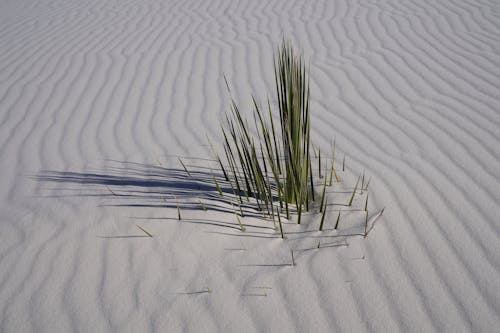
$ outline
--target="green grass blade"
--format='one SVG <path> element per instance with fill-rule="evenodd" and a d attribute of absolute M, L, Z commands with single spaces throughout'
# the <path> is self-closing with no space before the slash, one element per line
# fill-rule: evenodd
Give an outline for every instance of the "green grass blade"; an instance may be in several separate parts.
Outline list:
<path fill-rule="evenodd" d="M 325 197 L 327 181 L 326 176 L 324 179 L 324 184 L 322 192 L 322 195 L 320 203 L 320 212 L 322 212 L 325 207 L 324 206 L 325 201 Z"/>
<path fill-rule="evenodd" d="M 326 214 L 326 206 L 327 202 L 325 202 L 325 206 L 323 210 L 322 216 L 319 228 L 319 231 L 322 231 L 323 230 L 323 226 Z"/>
<path fill-rule="evenodd" d="M 223 192 L 217 180 L 213 174 L 212 174 L 215 185 L 217 190 L 222 197 L 223 197 Z"/>
<path fill-rule="evenodd" d="M 334 229 L 337 230 L 340 220 L 341 210 L 339 210 L 338 216 L 336 221 Z"/>
<path fill-rule="evenodd" d="M 352 194 L 348 203 L 348 206 L 352 206 L 353 201 L 356 193 L 360 178 L 358 176 L 358 179 L 355 186 Z"/>
<path fill-rule="evenodd" d="M 281 236 L 282 239 L 284 239 L 283 227 L 282 224 L 281 220 L 280 211 L 281 210 L 277 209 L 277 213 L 279 225 Z"/>
<path fill-rule="evenodd" d="M 240 227 L 240 230 L 243 232 L 246 230 L 241 221 L 240 217 L 236 214 L 236 216 L 238 223 Z"/>
<path fill-rule="evenodd" d="M 190 173 L 183 162 L 182 161 L 180 157 L 178 157 L 178 159 L 185 171 L 190 178 L 191 176 L 191 174 Z"/>

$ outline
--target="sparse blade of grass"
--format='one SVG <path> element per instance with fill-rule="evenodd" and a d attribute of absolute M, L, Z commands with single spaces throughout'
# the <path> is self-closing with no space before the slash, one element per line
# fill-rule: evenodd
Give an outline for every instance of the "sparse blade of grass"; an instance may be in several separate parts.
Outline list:
<path fill-rule="evenodd" d="M 243 293 L 242 296 L 252 296 L 257 297 L 261 296 L 262 297 L 267 297 L 267 294 L 265 293 Z"/>
<path fill-rule="evenodd" d="M 151 234 L 143 228 L 138 225 L 136 225 L 140 230 L 144 232 L 147 236 L 152 238 L 154 236 Z"/>
<path fill-rule="evenodd" d="M 371 180 L 371 176 L 368 180 L 364 189 L 367 190 Z"/>
<path fill-rule="evenodd" d="M 218 192 L 222 197 L 223 195 L 223 193 L 221 188 L 216 178 L 215 179 L 215 175 L 212 174 L 215 185 Z"/>
<path fill-rule="evenodd" d="M 240 227 L 240 229 L 243 233 L 246 230 L 241 221 L 240 217 L 236 214 L 235 214 L 239 225 Z"/>
<path fill-rule="evenodd" d="M 277 209 L 277 213 L 279 225 L 281 236 L 282 239 L 284 239 L 283 229 L 281 220 L 280 211 L 281 210 Z"/>
<path fill-rule="evenodd" d="M 111 190 L 109 186 L 106 186 L 106 187 L 110 193 L 111 192 L 114 196 L 118 196 L 118 194 L 117 194 L 113 191 Z"/>
<path fill-rule="evenodd" d="M 220 155 L 216 155 L 217 160 L 223 173 L 224 177 L 226 181 L 229 181 L 229 178 L 227 173 L 225 169 L 219 156 Z"/>
<path fill-rule="evenodd" d="M 325 208 L 324 206 L 323 211 L 320 224 L 319 229 L 319 231 L 322 231 L 323 230 L 323 226 L 326 214 L 326 209 L 327 211 L 326 207 L 327 201 L 325 201 Z"/>
<path fill-rule="evenodd" d="M 298 214 L 297 224 L 301 224 L 302 209 L 302 205 L 297 204 L 297 216 Z"/>
<path fill-rule="evenodd" d="M 321 169 L 321 151 L 319 147 L 318 152 L 318 172 L 320 180 L 322 178 Z"/>
<path fill-rule="evenodd" d="M 334 168 L 335 160 L 336 147 L 336 143 L 335 136 L 333 140 L 332 156 L 332 168 Z"/>
<path fill-rule="evenodd" d="M 229 178 L 227 173 L 225 169 L 221 159 L 219 155 L 216 153 L 211 141 L 207 134 L 207 140 L 208 142 L 213 155 L 214 155 L 223 173 L 224 177 L 226 181 L 229 181 Z"/>
<path fill-rule="evenodd" d="M 181 212 L 180 207 L 178 202 L 177 204 L 177 208 L 178 218 L 179 222 L 181 219 Z"/>
<path fill-rule="evenodd" d="M 340 220 L 341 210 L 339 210 L 339 211 L 336 222 L 334 228 L 336 230 L 337 230 Z"/>
<path fill-rule="evenodd" d="M 336 180 L 336 182 L 340 182 L 340 179 L 337 174 L 335 169 L 334 168 L 332 169 Z"/>
<path fill-rule="evenodd" d="M 312 201 L 315 201 L 314 182 L 312 170 L 312 164 L 310 160 L 309 162 L 310 177 L 310 181 L 311 191 Z"/>
<path fill-rule="evenodd" d="M 325 197 L 327 181 L 326 177 L 325 176 L 324 183 L 320 204 L 320 212 L 321 212 L 327 207 L 323 206 L 325 205 Z M 325 167 L 325 171 L 326 173 L 326 169 Z"/>
<path fill-rule="evenodd" d="M 352 194 L 348 203 L 348 206 L 352 206 L 353 201 L 357 190 L 360 178 L 358 176 L 358 179 L 355 186 Z"/>
<path fill-rule="evenodd" d="M 179 295 L 195 295 L 200 294 L 211 293 L 211 291 L 208 287 L 206 290 L 197 291 L 187 292 L 182 292 L 176 293 Z"/>
<path fill-rule="evenodd" d="M 242 217 L 244 217 L 243 211 L 241 205 L 241 203 L 239 203 L 239 209 L 241 218 Z"/>
<path fill-rule="evenodd" d="M 225 74 L 223 76 L 226 86 L 228 93 L 231 94 L 230 86 L 229 85 L 226 77 Z"/>
<path fill-rule="evenodd" d="M 346 159 L 344 154 L 342 165 L 342 170 L 344 173 L 345 169 L 345 161 Z"/>
<path fill-rule="evenodd" d="M 365 220 L 364 236 L 365 239 L 367 235 L 368 223 L 368 211 L 366 211 Z"/>
<path fill-rule="evenodd" d="M 329 185 L 327 186 L 332 186 L 332 182 L 334 170 L 334 160 L 332 159 L 331 170 L 330 169 L 329 181 Z"/>
<path fill-rule="evenodd" d="M 290 218 L 289 204 L 287 200 L 285 200 L 285 204 L 286 218 L 288 221 Z"/>
<path fill-rule="evenodd" d="M 179 156 L 178 159 L 185 171 L 190 178 L 191 176 L 191 174 L 190 173 L 183 162 Z"/>
<path fill-rule="evenodd" d="M 367 193 L 365 205 L 365 209 L 363 210 L 367 211 L 368 205 L 368 196 L 369 198 L 368 194 L 369 193 Z"/>

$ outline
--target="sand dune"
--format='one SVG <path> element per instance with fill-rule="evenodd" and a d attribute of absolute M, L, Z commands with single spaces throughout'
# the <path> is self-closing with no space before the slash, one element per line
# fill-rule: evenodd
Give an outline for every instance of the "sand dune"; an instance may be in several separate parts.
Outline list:
<path fill-rule="evenodd" d="M 382 0 L 332 1 L 43 1 L 0 1 L 0 330 L 7 332 L 127 331 L 194 332 L 323 332 L 344 331 L 493 332 L 500 327 L 500 69 L 500 4 L 489 0 L 405 1 Z M 207 141 L 223 143 L 218 124 L 230 101 L 222 75 L 228 77 L 234 97 L 249 115 L 252 93 L 263 104 L 268 96 L 274 103 L 273 51 L 284 36 L 291 39 L 310 62 L 313 140 L 327 152 L 335 136 L 339 156 L 347 155 L 348 171 L 342 175 L 347 190 L 363 170 L 370 176 L 370 232 L 367 238 L 347 235 L 359 233 L 361 217 L 352 211 L 340 231 L 333 231 L 336 207 L 332 205 L 325 232 L 317 232 L 317 216 L 307 216 L 302 226 L 286 223 L 287 239 L 282 241 L 270 222 L 255 216 L 244 217 L 247 230 L 242 234 L 230 206 L 216 200 L 210 172 L 215 168 Z M 196 177 L 188 178 L 178 162 L 179 155 Z M 182 206 L 183 221 L 177 221 L 177 202 Z M 199 200 L 207 204 L 208 211 L 200 209 Z"/>

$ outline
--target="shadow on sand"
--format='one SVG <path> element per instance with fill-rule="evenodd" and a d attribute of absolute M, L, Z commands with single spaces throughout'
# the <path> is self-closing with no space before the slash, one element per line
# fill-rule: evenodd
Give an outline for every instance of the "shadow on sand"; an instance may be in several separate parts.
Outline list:
<path fill-rule="evenodd" d="M 183 211 L 188 210 L 207 210 L 232 214 L 239 213 L 246 217 L 263 217 L 262 212 L 258 210 L 253 199 L 248 202 L 244 200 L 240 210 L 238 198 L 232 191 L 231 187 L 224 179 L 222 173 L 214 172 L 208 167 L 196 165 L 186 165 L 188 172 L 183 168 L 167 168 L 159 165 L 114 161 L 110 160 L 105 169 L 92 172 L 78 172 L 43 170 L 32 178 L 41 183 L 54 183 L 59 184 L 54 188 L 44 188 L 45 197 L 101 197 L 108 200 L 104 200 L 101 206 L 126 207 L 179 208 Z M 373 227 L 377 216 L 372 215 L 373 219 L 371 226 L 366 224 L 364 234 L 349 230 L 344 233 L 340 230 L 326 229 L 324 231 L 334 231 L 335 235 L 307 235 L 318 230 L 308 230 L 285 232 L 290 237 L 298 239 L 303 238 L 318 238 L 356 236 L 366 236 Z M 227 222 L 204 219 L 186 219 L 181 219 L 186 222 L 240 230 L 239 226 Z M 263 238 L 278 238 L 278 234 L 253 231 L 231 236 Z M 177 220 L 172 217 L 132 217 L 137 220 L 146 219 L 156 219 Z M 271 226 L 244 224 L 244 226 L 259 229 L 275 229 Z M 223 195 L 221 196 L 215 185 L 214 176 L 218 179 Z M 290 220 L 283 223 L 292 223 Z"/>
<path fill-rule="evenodd" d="M 188 165 L 189 175 L 184 168 L 168 168 L 158 165 L 129 162 L 110 161 L 110 165 L 103 170 L 92 172 L 81 172 L 42 170 L 32 178 L 42 183 L 55 183 L 60 184 L 55 188 L 46 189 L 53 194 L 45 194 L 44 197 L 64 197 L 73 196 L 100 197 L 114 200 L 110 202 L 103 202 L 103 206 L 147 207 L 156 208 L 175 208 L 179 207 L 183 210 L 208 210 L 234 214 L 233 205 L 238 205 L 237 200 L 230 187 L 224 180 L 223 175 L 206 167 Z M 261 217 L 262 215 L 251 201 L 242 203 L 241 208 L 245 216 Z M 219 193 L 214 182 L 214 177 L 216 177 L 222 189 L 223 197 Z"/>

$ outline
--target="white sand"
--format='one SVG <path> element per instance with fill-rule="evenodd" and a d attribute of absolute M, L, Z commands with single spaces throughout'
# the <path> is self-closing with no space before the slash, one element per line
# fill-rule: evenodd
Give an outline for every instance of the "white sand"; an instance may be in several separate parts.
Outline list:
<path fill-rule="evenodd" d="M 7 332 L 129 331 L 188 332 L 330 332 L 337 331 L 494 332 L 500 328 L 500 2 L 491 0 L 269 1 L 107 1 L 5 0 L 0 3 L 0 330 Z M 350 236 L 345 247 L 326 247 L 338 240 L 332 235 L 361 232 L 363 217 L 352 214 L 340 231 L 317 232 L 319 217 L 309 216 L 300 227 L 286 223 L 287 240 L 281 240 L 270 222 L 246 217 L 247 232 L 239 232 L 234 215 L 206 198 L 215 188 L 192 186 L 213 167 L 205 135 L 220 145 L 219 120 L 229 103 L 222 74 L 226 73 L 238 101 L 248 115 L 252 91 L 264 103 L 267 94 L 274 94 L 273 52 L 283 35 L 292 39 L 310 61 L 314 141 L 326 151 L 336 136 L 338 156 L 347 155 L 348 172 L 344 176 L 346 188 L 363 169 L 371 177 L 369 210 L 373 227 L 367 238 Z M 174 193 L 183 207 L 200 199 L 210 205 L 209 211 L 182 208 L 183 221 L 178 223 Z M 188 182 L 175 156 L 181 156 L 192 171 L 201 171 Z M 336 214 L 328 215 L 325 228 L 332 230 Z M 375 215 L 385 206 L 385 213 L 375 221 Z M 293 249 L 296 266 L 289 266 Z M 304 251 L 316 247 L 319 239 L 323 248 Z M 136 224 L 154 236 L 149 238 Z"/>

